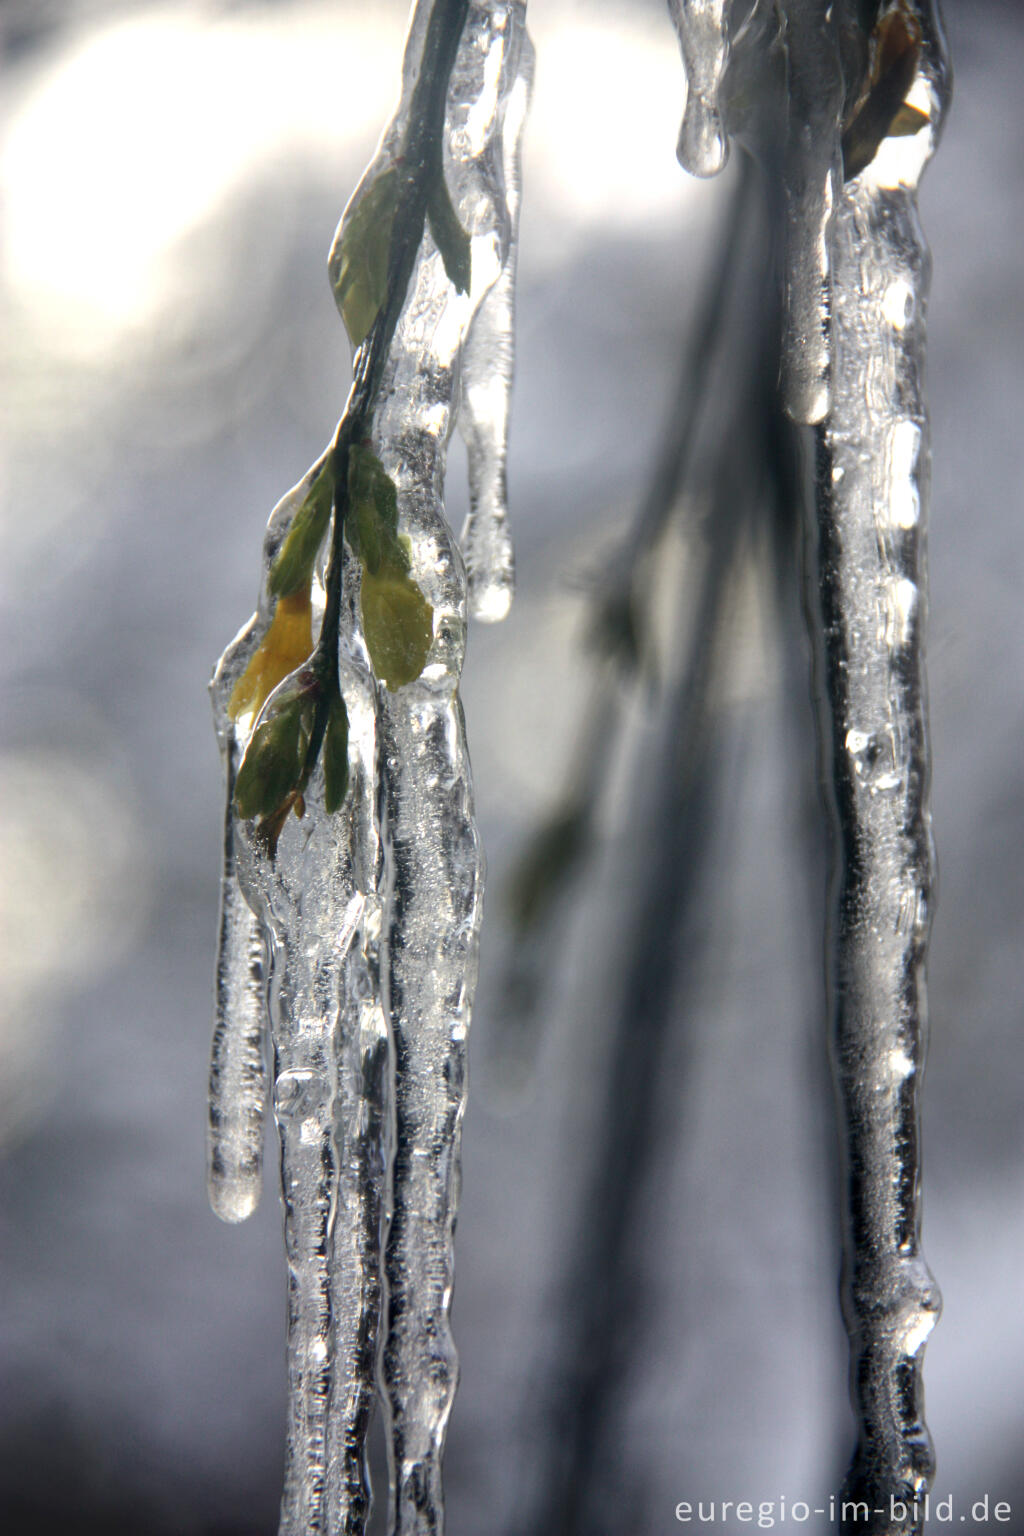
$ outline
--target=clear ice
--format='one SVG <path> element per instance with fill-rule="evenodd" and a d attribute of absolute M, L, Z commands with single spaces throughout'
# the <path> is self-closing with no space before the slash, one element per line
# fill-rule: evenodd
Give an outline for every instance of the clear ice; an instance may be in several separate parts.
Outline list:
<path fill-rule="evenodd" d="M 925 966 L 934 880 L 928 795 L 928 749 L 923 648 L 925 605 L 924 538 L 929 469 L 928 426 L 923 386 L 928 258 L 917 220 L 915 187 L 947 103 L 947 73 L 935 13 L 919 5 L 922 40 L 915 93 L 928 119 L 917 135 L 884 140 L 873 163 L 848 183 L 837 212 L 833 242 L 833 401 L 818 438 L 818 558 L 823 679 L 831 716 L 823 738 L 832 769 L 839 839 L 834 891 L 833 1062 L 839 1097 L 846 1192 L 843 1303 L 853 1349 L 852 1382 L 860 1435 L 849 1479 L 850 1496 L 888 1507 L 890 1497 L 910 1503 L 929 1487 L 935 1462 L 923 1415 L 922 1355 L 941 1303 L 920 1249 L 919 1093 L 926 1032 Z M 878 1531 L 905 1527 L 882 1520 Z"/>
<path fill-rule="evenodd" d="M 715 175 L 724 167 L 728 154 L 728 140 L 724 125 L 720 95 L 729 54 L 727 0 L 669 0 L 669 9 L 675 24 L 683 57 L 687 90 L 684 114 L 677 147 L 677 155 L 682 165 L 693 175 L 703 177 Z"/>
<path fill-rule="evenodd" d="M 434 612 L 429 653 L 417 678 L 390 689 L 375 677 L 361 621 L 359 560 L 344 546 L 338 677 L 348 716 L 349 789 L 341 809 L 327 814 L 322 759 L 305 790 L 301 816 L 287 815 L 273 857 L 253 821 L 241 820 L 231 798 L 235 774 L 255 724 L 252 711 L 232 720 L 228 701 L 273 621 L 270 569 L 325 460 L 321 459 L 274 510 L 266 531 L 259 609 L 222 656 L 212 686 L 216 728 L 228 778 L 217 1005 L 211 1077 L 209 1182 L 212 1207 L 228 1221 L 246 1217 L 258 1199 L 267 1048 L 280 1147 L 288 1276 L 288 1428 L 280 1536 L 363 1532 L 370 1505 L 365 1439 L 375 1401 L 385 1413 L 391 1456 L 391 1530 L 440 1534 L 444 1523 L 440 1462 L 458 1374 L 450 1313 L 467 1038 L 476 974 L 483 873 L 459 689 L 468 613 L 500 618 L 511 599 L 512 565 L 505 510 L 506 417 L 510 391 L 519 150 L 532 64 L 522 0 L 459 0 L 447 10 L 465 17 L 450 78 L 443 138 L 445 183 L 471 251 L 469 291 L 459 292 L 426 229 L 382 371 L 372 423 L 372 450 L 397 489 L 398 529 L 414 580 Z M 432 16 L 431 0 L 418 0 L 407 37 L 401 101 L 360 188 L 401 162 Z M 461 551 L 444 517 L 443 491 L 447 448 L 461 385 L 472 486 L 472 512 Z M 325 578 L 322 552 L 312 582 L 312 632 L 324 618 Z M 358 188 L 338 231 L 331 267 L 359 197 Z"/>
<path fill-rule="evenodd" d="M 851 1345 L 850 1377 L 858 1440 L 843 1495 L 867 1502 L 869 1518 L 850 1520 L 849 1530 L 875 1533 L 920 1530 L 935 1459 L 923 1416 L 922 1355 L 941 1303 L 920 1249 L 919 1093 L 926 1032 L 925 966 L 933 887 L 923 646 L 925 591 L 924 551 L 929 455 L 923 376 L 928 258 L 917 220 L 916 187 L 948 105 L 949 77 L 939 16 L 932 0 L 825 4 L 823 0 L 734 1 L 731 9 L 669 0 L 683 39 L 697 119 L 682 131 L 681 158 L 700 175 L 715 156 L 716 112 L 778 178 L 785 213 L 780 391 L 790 416 L 816 428 L 816 511 L 809 576 L 823 710 L 822 737 L 835 821 L 831 932 L 832 1053 L 839 1109 L 844 1196 L 843 1310 Z M 728 72 L 715 93 L 728 43 Z"/>

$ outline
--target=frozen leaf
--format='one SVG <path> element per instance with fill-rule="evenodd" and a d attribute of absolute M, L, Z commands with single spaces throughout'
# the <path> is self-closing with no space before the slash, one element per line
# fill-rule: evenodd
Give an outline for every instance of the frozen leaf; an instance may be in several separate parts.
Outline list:
<path fill-rule="evenodd" d="M 579 863 L 584 852 L 589 829 L 587 807 L 574 803 L 557 811 L 539 830 L 530 843 L 516 871 L 509 894 L 510 911 L 514 927 L 521 934 L 549 915 L 554 898 L 561 894 L 570 876 Z"/>
<path fill-rule="evenodd" d="M 281 682 L 305 662 L 312 652 L 312 614 L 309 586 L 278 599 L 272 621 L 264 637 L 232 691 L 228 705 L 228 712 L 233 721 L 250 712 L 259 713 L 268 697 Z"/>
<path fill-rule="evenodd" d="M 325 536 L 330 519 L 334 487 L 333 472 L 328 458 L 314 481 L 306 497 L 297 510 L 288 533 L 271 568 L 268 583 L 268 591 L 277 598 L 289 597 L 302 589 L 309 590 L 317 554 Z"/>
<path fill-rule="evenodd" d="M 404 571 L 386 565 L 378 574 L 365 569 L 362 580 L 361 601 L 364 635 L 374 672 L 392 691 L 412 682 L 422 674 L 433 640 L 433 610 L 412 578 Z"/>
<path fill-rule="evenodd" d="M 353 346 L 358 347 L 368 334 L 387 295 L 389 259 L 392 229 L 400 192 L 400 179 L 397 169 L 391 168 L 378 176 L 361 192 L 343 221 L 329 259 L 329 271 L 337 303 Z"/>
<path fill-rule="evenodd" d="M 234 803 L 239 816 L 244 820 L 270 816 L 278 810 L 289 795 L 298 789 L 302 775 L 311 714 L 309 688 L 287 691 L 279 701 L 272 698 L 257 721 L 238 772 L 235 786 Z"/>
<path fill-rule="evenodd" d="M 921 27 L 914 17 L 895 11 L 879 21 L 874 40 L 874 60 L 866 90 L 859 101 L 843 134 L 842 143 L 844 178 L 849 181 L 869 165 L 885 137 L 916 133 L 927 121 L 926 115 L 904 104 L 916 73 L 921 49 Z"/>
<path fill-rule="evenodd" d="M 349 460 L 348 540 L 363 564 L 361 597 L 364 635 L 375 674 L 394 690 L 416 679 L 422 671 L 433 639 L 433 611 L 409 573 L 410 559 L 407 547 L 397 533 L 397 489 L 372 450 L 353 444 Z"/>
<path fill-rule="evenodd" d="M 350 544 L 370 573 L 377 574 L 384 563 L 389 563 L 400 569 L 408 569 L 408 560 L 397 538 L 397 492 L 393 481 L 387 475 L 375 454 L 369 448 L 356 444 L 350 449 L 348 477 L 349 503 L 347 532 Z"/>

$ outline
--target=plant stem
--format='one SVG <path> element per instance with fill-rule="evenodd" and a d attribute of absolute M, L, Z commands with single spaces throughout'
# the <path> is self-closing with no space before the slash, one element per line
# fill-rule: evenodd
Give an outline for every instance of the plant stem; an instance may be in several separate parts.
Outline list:
<path fill-rule="evenodd" d="M 404 145 L 396 164 L 402 181 L 391 235 L 386 299 L 356 357 L 353 384 L 330 451 L 334 488 L 334 515 L 330 554 L 325 578 L 326 598 L 323 620 L 312 664 L 323 687 L 316 709 L 304 770 L 304 782 L 308 782 L 322 746 L 330 701 L 339 691 L 338 656 L 341 612 L 344 528 L 348 507 L 348 468 L 350 447 L 368 437 L 388 354 L 402 312 L 423 237 L 431 189 L 437 176 L 443 174 L 443 134 L 448 87 L 470 0 L 435 0 L 427 26 L 418 78 L 412 94 Z"/>

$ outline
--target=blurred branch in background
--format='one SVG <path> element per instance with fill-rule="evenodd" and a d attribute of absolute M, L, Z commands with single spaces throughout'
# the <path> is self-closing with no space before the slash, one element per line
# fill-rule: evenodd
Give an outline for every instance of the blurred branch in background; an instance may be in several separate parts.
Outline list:
<path fill-rule="evenodd" d="M 592 672 L 580 743 L 574 754 L 560 804 L 533 837 L 513 876 L 508 898 L 510 923 L 505 986 L 506 1009 L 499 1024 L 499 1070 L 512 1082 L 531 1070 L 539 1011 L 564 933 L 561 922 L 572 885 L 581 878 L 592 855 L 597 813 L 620 738 L 622 691 L 657 676 L 661 663 L 654 653 L 654 620 L 660 592 L 654 565 L 665 530 L 692 484 L 699 427 L 720 408 L 714 390 L 729 303 L 756 196 L 752 166 L 745 160 L 704 281 L 704 296 L 697 309 L 697 331 L 687 347 L 665 433 L 646 494 L 625 543 L 616 549 L 597 585 L 589 626 L 588 666 Z"/>
<path fill-rule="evenodd" d="M 710 257 L 695 335 L 688 341 L 669 423 L 640 512 L 592 600 L 587 651 L 594 676 L 584 725 L 558 808 L 531 840 L 511 880 L 511 919 L 498 1068 L 511 1088 L 533 1069 L 541 1017 L 557 971 L 564 921 L 581 881 L 592 874 L 602 833 L 598 811 L 616 760 L 628 757 L 630 791 L 617 805 L 634 830 L 622 866 L 596 876 L 617 882 L 623 935 L 614 963 L 595 961 L 612 1002 L 594 1137 L 576 1210 L 563 1216 L 572 1237 L 554 1352 L 536 1360 L 524 1435 L 532 1449 L 511 1531 L 566 1536 L 654 1528 L 657 1519 L 619 1452 L 623 1385 L 651 1349 L 640 1254 L 651 1235 L 640 1218 L 652 1209 L 651 1178 L 663 1138 L 678 1139 L 691 1017 L 686 979 L 701 945 L 690 914 L 705 885 L 711 835 L 729 775 L 716 704 L 716 673 L 725 663 L 741 585 L 752 566 L 789 612 L 797 608 L 800 484 L 795 429 L 781 411 L 777 390 L 780 322 L 772 251 L 778 236 L 764 179 L 745 155 Z M 653 746 L 639 759 L 623 694 L 643 688 L 656 717 Z M 673 561 L 658 558 L 671 521 L 687 526 L 696 549 L 684 584 Z M 697 1317 L 682 1315 L 680 1327 L 700 1327 Z M 658 609 L 666 610 L 658 645 Z M 594 954 L 609 952 L 595 935 Z"/>

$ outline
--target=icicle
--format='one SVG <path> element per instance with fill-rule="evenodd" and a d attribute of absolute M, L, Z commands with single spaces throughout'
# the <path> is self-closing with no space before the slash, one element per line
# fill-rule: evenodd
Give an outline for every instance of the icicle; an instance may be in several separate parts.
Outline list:
<path fill-rule="evenodd" d="M 376 739 L 374 692 L 364 645 L 355 636 L 342 646 L 340 677 L 349 717 L 350 798 L 342 814 L 326 814 L 322 768 L 315 773 L 301 820 L 289 815 L 272 860 L 253 823 L 239 820 L 229 797 L 225 847 L 237 853 L 238 883 L 270 938 L 274 1106 L 280 1137 L 288 1276 L 288 1354 L 289 1418 L 280 1536 L 362 1531 L 369 1500 L 364 1446 L 373 1393 L 373 1373 L 380 1305 L 381 1227 L 386 1188 L 387 1132 L 385 1117 L 387 1029 L 379 999 L 380 849 L 375 817 Z M 221 745 L 232 764 L 259 702 L 248 702 L 243 681 L 252 677 L 253 655 L 273 628 L 267 576 L 323 464 L 322 458 L 273 512 L 264 545 L 264 579 L 259 612 L 225 652 L 213 681 L 213 696 Z M 293 664 L 294 635 L 282 632 L 280 669 Z M 312 614 L 299 622 L 298 652 L 307 650 Z M 351 598 L 349 633 L 356 628 Z"/>
<path fill-rule="evenodd" d="M 459 426 L 467 446 L 471 509 L 460 538 L 466 564 L 470 615 L 486 622 L 498 621 L 507 615 L 512 599 L 514 576 L 512 548 L 508 533 L 506 473 L 508 419 L 514 363 L 514 301 L 521 176 L 521 137 L 529 102 L 534 60 L 532 46 L 524 33 L 521 45 L 518 73 L 505 106 L 503 134 L 503 168 L 510 227 L 510 243 L 502 271 L 479 308 L 463 349 Z"/>
<path fill-rule="evenodd" d="M 350 796 L 342 813 L 325 812 L 322 768 L 316 769 L 301 819 L 289 815 L 271 860 L 258 830 L 229 811 L 236 842 L 239 884 L 270 935 L 275 1114 L 280 1135 L 289 1285 L 288 1328 L 289 1425 L 280 1536 L 362 1531 L 369 1502 L 364 1446 L 374 1387 L 373 1380 L 381 1291 L 381 1225 L 385 1199 L 388 1134 L 386 1120 L 388 1034 L 379 995 L 380 848 L 376 825 L 376 734 L 374 688 L 350 597 L 348 639 L 341 648 L 341 687 L 348 708 Z M 260 613 L 232 644 L 219 666 L 212 688 L 221 721 L 268 626 L 266 582 Z M 274 510 L 264 547 L 267 571 L 319 466 Z"/>
<path fill-rule="evenodd" d="M 744 6 L 732 0 L 669 0 L 669 8 L 679 36 L 687 80 L 687 99 L 677 152 L 681 164 L 701 178 L 717 174 L 727 162 L 730 134 L 755 122 L 755 154 L 768 148 L 763 139 L 774 131 L 775 39 L 781 44 L 786 76 L 783 139 L 786 238 L 782 364 L 783 400 L 790 415 L 799 422 L 820 422 L 828 407 L 829 231 L 842 175 L 839 133 L 844 104 L 844 84 L 840 49 L 841 5 L 825 6 L 818 0 L 780 0 L 781 26 L 772 7 L 758 0 Z M 771 59 L 765 49 L 766 35 L 772 37 Z"/>
<path fill-rule="evenodd" d="M 780 140 L 786 218 L 781 386 L 785 407 L 795 420 L 819 425 L 817 602 L 839 837 L 834 989 L 834 1059 L 843 1130 L 846 1187 L 844 1293 L 860 1437 L 846 1495 L 873 1510 L 869 1531 L 919 1528 L 913 1502 L 931 1481 L 932 1453 L 922 1414 L 921 1355 L 940 1303 L 919 1248 L 918 1093 L 925 1029 L 924 969 L 932 885 L 922 641 L 924 599 L 923 534 L 928 455 L 922 380 L 927 262 L 917 226 L 915 189 L 945 108 L 948 84 L 940 29 L 932 1 L 779 0 L 777 40 L 785 63 L 784 101 L 772 59 L 761 72 L 755 53 L 773 33 L 767 5 L 755 3 L 732 29 L 733 60 L 724 106 L 707 82 L 719 84 L 729 21 L 721 6 L 682 7 L 673 0 L 697 111 L 692 139 L 719 143 L 723 111 L 728 129 L 743 132 L 772 169 Z M 891 1499 L 908 1504 L 908 1520 L 895 1522 L 888 1513 Z M 699 149 L 680 156 L 700 174 L 705 169 Z"/>
<path fill-rule="evenodd" d="M 789 415 L 799 423 L 821 422 L 829 406 L 829 382 L 830 230 L 842 172 L 839 133 L 845 95 L 836 32 L 838 7 L 823 7 L 819 0 L 786 0 L 784 40 L 788 80 L 788 123 L 784 156 L 786 230 L 781 378 L 783 402 Z"/>
<path fill-rule="evenodd" d="M 392 1446 L 392 1523 L 401 1532 L 443 1530 L 440 1460 L 458 1371 L 449 1320 L 467 1032 L 475 983 L 483 872 L 458 690 L 467 615 L 466 567 L 444 516 L 442 488 L 467 333 L 493 293 L 466 364 L 475 522 L 469 541 L 478 608 L 492 618 L 511 596 L 511 559 L 504 526 L 504 475 L 520 137 L 532 59 L 521 0 L 419 0 L 410 23 L 399 108 L 343 217 L 328 264 L 335 295 L 356 349 L 356 381 L 335 443 L 275 509 L 267 529 L 259 610 L 222 658 L 212 686 L 219 737 L 230 775 L 224 890 L 244 892 L 256 925 L 233 907 L 221 934 L 226 1038 L 235 1041 L 259 987 L 253 967 L 245 994 L 237 957 L 244 933 L 268 935 L 275 1113 L 280 1136 L 289 1282 L 288 1348 L 289 1424 L 280 1536 L 363 1532 L 370 1498 L 364 1452 L 379 1352 Z M 220 1117 L 242 1113 L 238 1070 L 220 1091 Z M 391 230 L 427 221 L 419 251 Z M 485 350 L 497 346 L 496 384 L 488 380 Z M 338 636 L 338 684 L 331 673 L 334 633 Z M 386 1336 L 379 1349 L 381 1302 L 386 1303 Z"/>
<path fill-rule="evenodd" d="M 261 1192 L 264 1125 L 267 1089 L 264 1054 L 266 1024 L 265 947 L 261 925 L 240 891 L 235 868 L 234 829 L 230 806 L 234 788 L 237 752 L 232 742 L 227 749 L 227 788 L 228 810 L 225 822 L 220 929 L 216 986 L 216 1015 L 210 1067 L 208 1143 L 208 1189 L 212 1209 L 225 1222 L 241 1222 L 255 1211 Z"/>
<path fill-rule="evenodd" d="M 678 34 L 686 72 L 687 96 L 677 150 L 680 162 L 693 176 L 708 177 L 717 174 L 726 164 L 729 146 L 720 99 L 720 93 L 729 55 L 728 0 L 669 0 L 669 9 Z"/>
<path fill-rule="evenodd" d="M 832 765 L 839 838 L 836 877 L 833 1055 L 842 1126 L 845 1191 L 844 1309 L 851 1340 L 851 1382 L 860 1431 L 846 1494 L 876 1512 L 857 1531 L 919 1530 L 912 1504 L 929 1486 L 934 1461 L 923 1417 L 922 1350 L 938 1314 L 939 1296 L 920 1252 L 918 1098 L 925 1034 L 925 962 L 933 883 L 922 639 L 925 601 L 923 557 L 928 470 L 927 419 L 922 385 L 927 258 L 916 220 L 915 189 L 946 103 L 946 72 L 937 20 L 927 0 L 900 9 L 920 24 L 923 40 L 908 135 L 883 139 L 868 166 L 848 182 L 838 207 L 833 238 L 833 397 L 830 415 L 819 433 L 818 540 L 821 641 L 828 706 L 825 749 Z M 890 1499 L 907 1502 L 907 1520 L 889 1518 Z"/>
<path fill-rule="evenodd" d="M 386 764 L 386 828 L 392 883 L 387 913 L 389 1010 L 397 1059 L 393 1211 L 386 1258 L 388 1323 L 383 1362 L 392 1447 L 394 1528 L 402 1532 L 441 1532 L 443 1525 L 440 1460 L 458 1372 L 450 1325 L 454 1229 L 459 1177 L 459 1142 L 465 1098 L 467 1034 L 476 973 L 483 862 L 472 814 L 472 793 L 458 685 L 465 643 L 466 581 L 462 559 L 442 512 L 444 456 L 458 384 L 459 348 L 471 316 L 513 255 L 515 177 L 508 178 L 514 206 L 506 202 L 506 167 L 514 163 L 531 58 L 524 30 L 524 6 L 481 1 L 470 6 L 449 94 L 446 171 L 460 222 L 472 235 L 472 286 L 468 296 L 456 295 L 436 254 L 422 262 L 389 355 L 374 436 L 381 461 L 398 486 L 399 524 L 411 537 L 413 572 L 435 612 L 435 641 L 421 679 L 395 692 L 380 690 L 381 750 Z M 477 549 L 482 592 L 501 590 L 499 503 L 490 504 Z M 476 465 L 494 449 L 500 475 L 508 390 L 507 353 Z M 486 325 L 508 335 L 509 293 L 501 290 Z M 481 352 L 469 372 L 476 429 L 480 428 Z M 502 153 L 503 128 L 511 141 Z"/>
<path fill-rule="evenodd" d="M 261 1192 L 264 1125 L 267 1091 L 264 1056 L 267 1025 L 266 937 L 262 923 L 240 889 L 237 866 L 237 829 L 232 804 L 242 744 L 229 708 L 230 698 L 256 647 L 257 637 L 269 627 L 271 606 L 264 588 L 259 613 L 241 631 L 218 664 L 211 688 L 217 738 L 225 768 L 227 795 L 222 854 L 221 907 L 216 976 L 216 1007 L 209 1082 L 208 1131 L 208 1194 L 213 1211 L 225 1222 L 244 1221 L 257 1207 Z M 265 560 L 268 567 L 311 480 L 309 474 L 274 509 L 266 535 Z"/>

